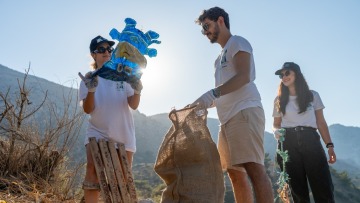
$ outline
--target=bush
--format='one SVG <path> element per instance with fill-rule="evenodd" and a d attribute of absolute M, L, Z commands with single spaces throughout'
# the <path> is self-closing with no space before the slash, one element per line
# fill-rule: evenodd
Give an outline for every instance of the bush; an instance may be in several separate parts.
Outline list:
<path fill-rule="evenodd" d="M 26 86 L 26 81 L 28 74 L 28 68 L 21 83 L 18 79 L 18 91 L 15 99 L 10 97 L 10 86 L 6 92 L 0 92 L 0 183 L 0 200 L 5 193 L 8 196 L 28 196 L 30 200 L 34 201 L 47 200 L 62 201 L 76 198 L 81 193 L 78 189 L 79 180 L 74 177 L 78 176 L 84 163 L 78 163 L 74 164 L 68 156 L 68 152 L 72 150 L 77 141 L 83 120 L 83 113 L 77 109 L 77 105 L 74 106 L 72 91 L 68 95 L 64 95 L 63 108 L 59 108 L 55 103 L 50 101 L 47 96 L 47 90 L 44 94 L 44 98 L 40 104 L 33 104 L 29 96 L 31 92 Z"/>

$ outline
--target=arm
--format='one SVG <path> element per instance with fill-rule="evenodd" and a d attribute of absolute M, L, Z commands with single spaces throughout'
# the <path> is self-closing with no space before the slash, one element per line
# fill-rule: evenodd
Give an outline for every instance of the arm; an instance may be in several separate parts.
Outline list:
<path fill-rule="evenodd" d="M 86 87 L 88 90 L 88 92 L 85 99 L 83 99 L 83 109 L 85 113 L 89 114 L 93 111 L 95 107 L 94 96 L 98 83 L 98 78 L 97 76 L 93 77 L 92 74 L 92 72 L 90 71 L 84 76 L 79 72 L 78 74 L 81 79 L 84 83 Z"/>
<path fill-rule="evenodd" d="M 323 110 L 321 108 L 320 110 L 316 110 L 315 113 L 317 126 L 323 141 L 325 144 L 330 143 L 332 142 L 327 124 L 323 114 Z M 331 164 L 336 162 L 336 155 L 333 147 L 329 147 L 328 149 L 329 161 L 327 162 L 331 163 Z"/>
<path fill-rule="evenodd" d="M 222 96 L 223 95 L 224 95 L 239 89 L 245 85 L 250 82 L 250 54 L 246 52 L 242 51 L 238 51 L 233 58 L 234 61 L 233 61 L 235 68 L 237 74 L 225 83 L 217 87 L 220 91 Z"/>
<path fill-rule="evenodd" d="M 218 96 L 221 96 L 227 94 L 236 90 L 239 89 L 245 85 L 250 82 L 250 54 L 246 52 L 242 51 L 238 51 L 233 58 L 233 62 L 235 67 L 236 75 L 223 84 L 205 93 L 189 106 L 199 105 L 198 106 L 199 109 L 203 108 L 208 109 L 206 108 L 214 107 L 214 101 L 216 98 L 214 92 L 219 92 Z"/>
<path fill-rule="evenodd" d="M 96 93 L 92 92 L 88 92 L 87 96 L 86 97 L 83 101 L 83 109 L 86 114 L 90 114 L 94 109 L 95 108 L 94 95 Z"/>
<path fill-rule="evenodd" d="M 135 94 L 127 98 L 129 106 L 134 110 L 136 110 L 138 108 L 140 101 L 140 94 Z"/>
<path fill-rule="evenodd" d="M 281 124 L 282 118 L 280 117 L 274 117 L 273 127 L 273 131 L 274 131 L 281 128 Z"/>
<path fill-rule="evenodd" d="M 274 117 L 273 127 L 273 131 L 274 137 L 276 140 L 279 140 L 281 136 L 282 136 L 286 135 L 283 133 L 285 132 L 282 128 L 281 130 L 281 125 L 282 117 Z"/>
<path fill-rule="evenodd" d="M 134 90 L 134 94 L 131 96 L 127 98 L 129 106 L 134 110 L 136 110 L 138 108 L 140 101 L 140 94 L 143 87 L 141 80 L 134 76 L 130 77 L 129 77 L 126 82 L 129 84 L 130 84 L 131 88 Z"/>

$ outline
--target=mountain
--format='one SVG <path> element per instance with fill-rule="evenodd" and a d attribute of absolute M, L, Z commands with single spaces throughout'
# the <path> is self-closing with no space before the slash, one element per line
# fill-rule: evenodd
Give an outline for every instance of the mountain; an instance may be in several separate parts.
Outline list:
<path fill-rule="evenodd" d="M 72 89 L 41 78 L 32 75 L 28 75 L 26 85 L 30 91 L 29 96 L 32 103 L 36 104 L 40 104 L 44 98 L 46 91 L 49 99 L 59 105 L 56 106 L 61 106 L 66 98 L 63 96 L 70 97 L 73 101 L 77 99 L 77 90 Z M 19 85 L 18 81 L 22 83 L 24 76 L 25 70 L 24 68 L 24 73 L 18 72 L 4 66 L 0 64 L 0 79 L 1 83 L 0 88 L 0 92 L 5 93 L 10 87 L 10 97 L 16 96 L 19 91 Z"/>
<path fill-rule="evenodd" d="M 337 157 L 349 163 L 352 163 L 358 165 L 356 166 L 360 166 L 360 156 L 359 158 L 360 150 L 359 144 L 360 138 L 359 140 L 360 134 L 360 128 L 358 127 L 344 126 L 340 124 L 335 124 L 330 126 L 330 134 L 331 132 L 333 142 L 334 142 L 337 155 Z"/>
<path fill-rule="evenodd" d="M 345 181 L 350 184 L 354 183 L 357 188 L 360 188 L 360 147 L 358 143 L 360 143 L 360 127 L 345 126 L 340 124 L 329 125 L 329 129 L 335 146 L 335 151 L 337 155 L 337 162 L 331 166 L 334 173 L 334 181 L 335 189 Z M 164 113 L 148 116 L 138 111 L 133 111 L 137 142 L 137 151 L 134 157 L 134 164 L 146 163 L 150 166 L 155 162 L 158 151 L 164 137 L 172 125 L 168 117 L 168 113 Z M 48 99 L 55 104 L 57 111 L 63 111 L 64 102 L 68 99 L 71 99 L 71 105 L 76 107 L 77 97 L 77 90 L 60 85 L 35 76 L 28 75 L 26 86 L 30 89 L 30 99 L 33 105 L 37 105 L 41 103 L 47 90 Z M 18 93 L 18 82 L 23 80 L 24 74 L 13 70 L 4 66 L 0 65 L 0 93 L 5 94 L 9 89 L 9 97 L 14 100 Z M 265 152 L 269 154 L 270 159 L 274 159 L 277 142 L 273 137 L 272 133 L 265 132 Z M 78 141 L 78 145 L 82 147 L 77 147 L 73 154 L 78 160 L 85 161 L 85 155 L 83 145 L 86 124 L 84 124 L 81 130 L 81 136 Z M 219 128 L 219 120 L 208 117 L 207 122 L 209 130 L 214 141 L 217 142 L 217 135 Z M 352 189 L 341 190 L 336 191 L 338 196 L 344 197 L 354 195 L 346 193 Z M 359 194 L 353 198 L 360 199 Z M 81 109 L 76 110 L 81 112 Z"/>
<path fill-rule="evenodd" d="M 335 145 L 335 153 L 336 151 L 338 161 L 344 163 L 348 163 L 355 166 L 355 168 L 360 168 L 360 156 L 356 156 L 360 153 L 360 146 L 357 144 L 360 143 L 360 127 L 349 127 L 338 124 L 334 124 L 329 126 L 329 130 L 333 141 Z M 168 117 L 168 114 L 159 114 L 146 117 L 150 119 L 148 122 L 152 122 L 161 123 L 157 128 L 157 133 L 155 133 L 150 137 L 156 139 L 155 137 L 160 136 L 165 136 L 167 130 L 171 127 L 171 123 Z M 265 152 L 269 154 L 271 158 L 275 157 L 275 154 L 277 143 L 273 136 L 273 134 L 265 131 L 264 138 L 265 148 Z M 207 122 L 209 130 L 214 141 L 215 141 L 216 143 L 219 129 L 219 121 L 216 119 L 208 118 Z M 152 141 L 148 139 L 147 143 L 151 143 Z M 139 129 L 141 127 L 138 125 Z M 158 142 L 158 138 L 156 142 Z"/>
<path fill-rule="evenodd" d="M 65 108 L 69 108 L 69 117 L 73 111 L 80 111 L 81 109 L 77 106 L 78 102 L 77 98 L 77 89 L 66 87 L 55 83 L 29 74 L 26 79 L 25 87 L 28 91 L 27 96 L 28 94 L 29 104 L 26 111 L 30 112 L 38 107 L 45 100 L 44 104 L 35 115 L 36 120 L 40 120 L 36 124 L 41 129 L 43 129 L 50 123 L 55 126 L 56 121 L 41 121 L 49 116 L 49 111 L 54 111 L 58 116 L 65 111 Z M 19 87 L 23 84 L 25 72 L 27 71 L 31 72 L 31 70 L 26 70 L 22 73 L 11 69 L 0 64 L 0 79 L 1 83 L 0 88 L 0 92 L 5 95 L 15 104 L 14 101 L 19 99 Z M 79 157 L 85 161 L 85 155 L 82 147 L 76 147 L 74 151 L 69 155 L 72 156 Z M 76 146 L 81 146 L 84 141 L 84 138 L 77 140 Z M 81 131 L 82 136 L 85 131 L 86 126 L 82 124 Z"/>

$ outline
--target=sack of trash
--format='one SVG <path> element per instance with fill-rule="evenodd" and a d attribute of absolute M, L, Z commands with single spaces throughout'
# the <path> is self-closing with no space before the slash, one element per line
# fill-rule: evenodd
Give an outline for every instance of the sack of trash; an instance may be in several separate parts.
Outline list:
<path fill-rule="evenodd" d="M 201 203 L 219 203 L 224 202 L 224 175 L 221 168 L 220 159 L 216 145 L 212 139 L 206 124 L 207 118 L 207 110 L 199 115 L 195 108 L 185 108 L 180 110 L 173 110 L 169 113 L 169 117 L 172 122 L 172 126 L 167 133 L 159 149 L 156 162 L 154 168 L 155 171 L 165 183 L 167 187 L 163 190 L 161 203 L 188 203 L 192 202 Z"/>

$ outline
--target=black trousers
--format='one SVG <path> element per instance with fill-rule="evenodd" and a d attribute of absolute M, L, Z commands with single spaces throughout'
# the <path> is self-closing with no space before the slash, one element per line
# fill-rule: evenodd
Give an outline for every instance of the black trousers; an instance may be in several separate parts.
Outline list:
<path fill-rule="evenodd" d="M 283 149 L 288 151 L 289 160 L 285 163 L 286 171 L 289 175 L 291 192 L 295 203 L 310 203 L 310 200 L 308 184 L 309 183 L 314 199 L 316 203 L 331 203 L 335 202 L 333 192 L 334 189 L 325 152 L 321 144 L 319 135 L 315 129 L 308 129 L 295 131 L 294 129 L 286 129 L 285 140 L 283 143 Z M 281 155 L 277 155 L 277 162 L 283 170 Z M 280 150 L 280 144 L 278 141 L 278 147 Z"/>

